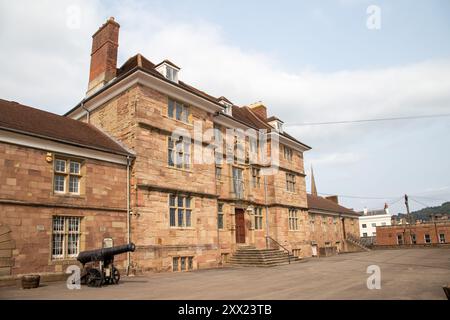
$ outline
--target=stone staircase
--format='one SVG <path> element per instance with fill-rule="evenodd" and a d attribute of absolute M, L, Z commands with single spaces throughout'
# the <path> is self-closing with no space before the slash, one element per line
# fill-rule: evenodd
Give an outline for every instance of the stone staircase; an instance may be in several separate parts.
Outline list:
<path fill-rule="evenodd" d="M 364 243 L 355 237 L 350 235 L 347 235 L 346 241 L 356 246 L 365 251 L 371 251 Z"/>
<path fill-rule="evenodd" d="M 301 258 L 289 254 L 285 251 L 280 250 L 276 249 L 257 249 L 252 246 L 241 246 L 237 250 L 229 260 L 228 263 L 233 266 L 252 267 L 269 267 L 282 265 L 289 264 L 289 258 L 291 263 L 297 262 L 301 261 Z"/>

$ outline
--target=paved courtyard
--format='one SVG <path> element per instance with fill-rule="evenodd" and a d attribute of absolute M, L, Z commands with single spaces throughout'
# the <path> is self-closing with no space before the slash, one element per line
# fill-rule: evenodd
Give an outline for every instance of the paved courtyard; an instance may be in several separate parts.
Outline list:
<path fill-rule="evenodd" d="M 0 299 L 177 299 L 333 299 L 446 299 L 441 286 L 450 283 L 450 249 L 418 249 L 388 250 L 346 254 L 325 258 L 307 259 L 303 262 L 290 265 L 268 268 L 227 268 L 181 273 L 162 273 L 139 277 L 124 278 L 119 285 L 99 288 L 91 288 L 83 286 L 81 290 L 68 290 L 63 282 L 47 283 L 36 289 L 26 290 L 15 288 L 0 288 Z M 370 275 L 365 272 L 369 265 L 378 265 L 381 269 L 381 290 L 368 290 L 366 284 L 367 279 Z"/>

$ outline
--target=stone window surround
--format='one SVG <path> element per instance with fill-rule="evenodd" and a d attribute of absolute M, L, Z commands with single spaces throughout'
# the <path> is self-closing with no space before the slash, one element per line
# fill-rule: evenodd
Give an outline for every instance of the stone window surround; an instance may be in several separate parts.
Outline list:
<path fill-rule="evenodd" d="M 190 271 L 194 270 L 194 256 L 190 255 L 184 256 L 186 255 L 182 255 L 178 256 L 172 256 L 172 272 L 183 272 Z M 182 262 L 184 258 L 184 268 L 182 268 L 183 266 Z M 177 268 L 177 270 L 175 270 L 175 265 Z"/>
<path fill-rule="evenodd" d="M 177 151 L 176 146 L 178 141 L 173 141 L 173 145 L 170 149 L 170 144 L 172 137 L 168 135 L 167 140 L 167 167 L 171 169 L 174 169 L 188 172 L 192 172 L 192 143 L 189 141 L 188 143 L 182 142 L 183 146 L 182 155 L 182 167 L 178 167 L 177 164 L 178 165 L 176 161 L 177 157 Z M 169 155 L 169 153 L 173 153 L 172 158 L 173 165 L 170 164 Z M 186 166 L 185 159 L 185 155 L 189 155 L 189 162 Z M 187 145 L 189 149 L 187 153 L 186 151 L 186 145 Z"/>
<path fill-rule="evenodd" d="M 83 220 L 83 216 L 71 215 L 58 214 L 51 216 L 51 228 L 49 244 L 50 248 L 49 255 L 49 264 L 58 264 L 73 263 L 77 256 L 84 246 Z M 55 257 L 53 254 L 53 248 L 54 224 L 54 218 L 62 218 L 64 223 L 63 230 L 59 233 L 63 235 L 63 248 L 62 246 L 63 253 L 62 257 Z M 78 237 L 77 254 L 67 255 L 67 246 L 68 238 L 69 234 L 76 234 Z M 70 232 L 68 228 L 70 219 L 76 219 L 78 222 L 78 230 Z"/>
<path fill-rule="evenodd" d="M 218 229 L 220 230 L 224 230 L 225 220 L 225 215 L 223 210 L 224 206 L 224 203 L 219 202 L 218 205 Z"/>
<path fill-rule="evenodd" d="M 262 230 L 264 229 L 263 220 L 263 207 L 255 207 L 254 210 L 254 230 Z"/>
<path fill-rule="evenodd" d="M 293 208 L 289 208 L 291 209 L 288 209 L 288 230 L 291 231 L 299 231 L 299 221 L 300 219 L 298 215 L 298 210 Z"/>
<path fill-rule="evenodd" d="M 166 117 L 170 119 L 181 123 L 185 125 L 193 126 L 191 122 L 191 116 L 192 118 L 191 111 L 191 107 L 187 104 L 169 96 L 167 98 L 167 112 L 163 113 Z M 177 120 L 177 105 L 178 103 L 181 107 L 182 114 L 181 118 Z M 170 107 L 171 101 L 173 104 L 172 115 L 170 115 Z M 182 116 L 185 114 L 187 116 Z"/>
<path fill-rule="evenodd" d="M 53 185 L 52 190 L 54 195 L 61 196 L 82 197 L 84 194 L 84 175 L 85 160 L 68 156 L 60 155 L 58 154 L 53 156 L 53 164 L 52 162 L 53 170 Z M 56 176 L 64 176 L 64 191 L 59 191 L 55 190 Z M 70 192 L 69 185 L 71 176 L 78 178 L 78 192 Z M 79 173 L 70 173 L 70 164 L 71 162 L 79 164 Z M 56 168 L 57 161 L 65 161 L 65 172 L 57 171 Z"/>
<path fill-rule="evenodd" d="M 194 223 L 195 219 L 193 218 L 194 208 L 194 197 L 188 195 L 175 193 L 169 193 L 168 196 L 168 201 L 169 225 L 168 223 L 170 229 L 189 230 L 195 229 Z M 183 226 L 179 226 L 178 217 L 179 219 L 179 209 L 183 210 Z M 186 213 L 189 209 L 190 213 L 190 226 L 186 226 Z M 175 214 L 174 221 L 175 225 L 171 225 L 171 209 L 175 209 Z M 183 207 L 178 207 L 178 197 L 183 197 Z M 175 200 L 175 206 L 172 206 L 170 202 L 172 196 Z M 190 198 L 190 206 L 186 208 L 186 199 Z"/>
<path fill-rule="evenodd" d="M 296 193 L 296 175 L 291 173 L 286 173 L 286 192 L 295 193 Z"/>

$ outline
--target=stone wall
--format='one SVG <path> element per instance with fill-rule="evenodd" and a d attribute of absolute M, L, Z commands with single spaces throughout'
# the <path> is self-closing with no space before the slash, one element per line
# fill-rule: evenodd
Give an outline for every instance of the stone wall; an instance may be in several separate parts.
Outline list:
<path fill-rule="evenodd" d="M 47 151 L 8 144 L 0 143 L 0 162 L 2 166 L 0 173 L 0 225 L 10 230 L 7 235 L 14 243 L 9 271 L 11 275 L 40 272 L 59 272 L 64 271 L 64 265 L 77 263 L 74 258 L 63 261 L 57 261 L 52 258 L 51 250 L 52 242 L 52 222 L 54 216 L 68 216 L 81 218 L 81 227 L 80 250 L 100 248 L 104 237 L 112 237 L 116 245 L 126 243 L 126 167 L 120 165 L 89 159 L 77 159 L 82 162 L 81 195 L 57 194 L 53 192 L 53 161 L 47 161 Z M 119 257 L 119 267 L 123 267 L 123 257 Z M 7 255 L 6 249 L 0 249 L 0 254 Z M 1 269 L 3 274 L 8 273 L 7 269 Z"/>

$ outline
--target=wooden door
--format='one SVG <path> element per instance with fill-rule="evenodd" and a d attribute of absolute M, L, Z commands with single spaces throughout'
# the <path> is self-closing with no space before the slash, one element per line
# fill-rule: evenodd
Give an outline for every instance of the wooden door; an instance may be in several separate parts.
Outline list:
<path fill-rule="evenodd" d="M 235 209 L 235 215 L 236 235 L 236 243 L 245 243 L 245 223 L 244 210 L 242 209 Z"/>

